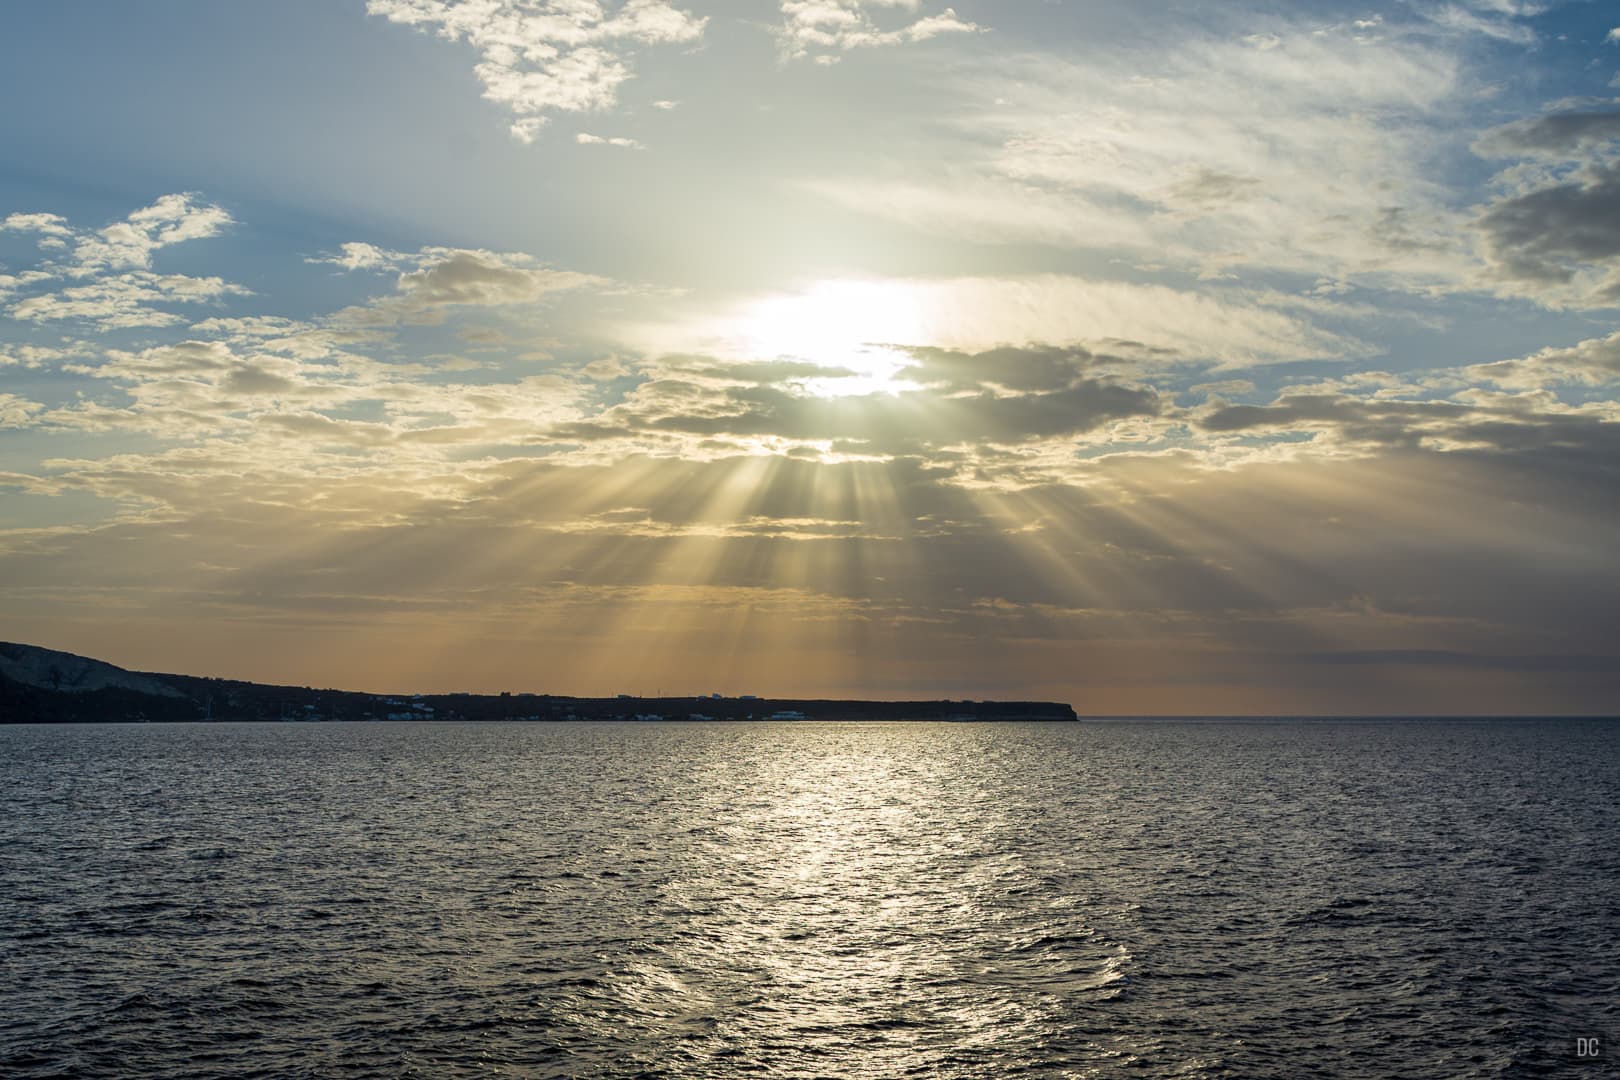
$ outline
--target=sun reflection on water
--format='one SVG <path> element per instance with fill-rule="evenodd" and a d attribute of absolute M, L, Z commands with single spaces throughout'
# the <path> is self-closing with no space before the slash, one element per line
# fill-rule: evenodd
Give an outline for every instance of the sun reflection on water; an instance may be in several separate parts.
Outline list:
<path fill-rule="evenodd" d="M 1012 1062 L 1021 1043 L 1039 1039 L 1079 995 L 1099 996 L 1120 978 L 1122 952 L 1080 922 L 1071 898 L 1053 897 L 1031 922 L 1027 892 L 1041 887 L 1020 860 L 1019 808 L 983 790 L 967 745 L 930 753 L 929 738 L 941 729 L 875 727 L 827 734 L 818 753 L 779 753 L 765 740 L 740 760 L 717 760 L 710 821 L 694 840 L 690 875 L 674 890 L 693 921 L 669 962 L 673 968 L 706 973 L 690 990 L 695 1007 L 684 1023 L 712 1023 L 714 1039 L 753 1048 L 773 1075 L 895 1076 L 939 1066 L 948 1059 Z"/>

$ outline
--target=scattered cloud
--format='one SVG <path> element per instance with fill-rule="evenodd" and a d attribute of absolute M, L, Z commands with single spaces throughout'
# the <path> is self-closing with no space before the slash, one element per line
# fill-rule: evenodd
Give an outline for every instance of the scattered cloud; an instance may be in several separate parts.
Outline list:
<path fill-rule="evenodd" d="M 305 258 L 308 263 L 333 265 L 348 271 L 391 269 L 410 261 L 411 257 L 402 253 L 386 250 L 366 242 L 346 242 L 340 245 L 339 253 L 335 255 L 329 254 Z"/>
<path fill-rule="evenodd" d="M 1477 221 L 1494 274 L 1507 289 L 1536 297 L 1547 304 L 1604 307 L 1620 305 L 1620 278 L 1616 260 L 1620 258 L 1620 164 L 1591 164 L 1520 194 L 1509 195 L 1491 203 Z"/>
<path fill-rule="evenodd" d="M 0 392 L 0 429 L 9 428 L 23 428 L 31 426 L 34 418 L 44 409 L 43 405 L 11 393 Z"/>
<path fill-rule="evenodd" d="M 214 302 L 226 297 L 252 295 L 248 289 L 219 278 L 157 273 L 150 270 L 154 252 L 174 244 L 217 236 L 233 221 L 228 212 L 216 205 L 199 203 L 193 193 L 166 195 L 122 220 L 95 231 L 73 229 L 58 215 L 46 213 L 11 214 L 0 225 L 4 230 L 36 233 L 50 242 L 41 246 L 61 256 L 52 255 L 39 268 L 15 276 L 0 276 L 0 298 L 27 291 L 7 309 L 13 318 L 33 322 L 79 320 L 103 330 L 176 325 L 187 320 L 164 306 Z M 81 282 L 60 288 L 67 281 Z"/>
<path fill-rule="evenodd" d="M 1567 348 L 1547 348 L 1527 357 L 1469 366 L 1462 373 L 1467 380 L 1520 390 L 1534 390 L 1562 384 L 1596 386 L 1620 382 L 1620 331 L 1605 337 L 1589 339 Z"/>
<path fill-rule="evenodd" d="M 453 306 L 491 306 L 531 303 L 549 293 L 602 284 L 604 280 L 590 275 L 535 266 L 530 257 L 469 250 L 434 250 L 423 258 L 418 269 L 402 274 L 397 282 L 401 307 L 409 313 L 422 313 Z"/>
<path fill-rule="evenodd" d="M 1241 711 L 1392 703 L 1504 709 L 1615 701 L 1620 619 L 1620 334 L 1604 305 L 1620 305 L 1620 103 L 1596 89 L 1613 75 L 1600 6 L 1500 0 L 1404 0 L 1348 13 L 1331 5 L 1139 5 L 947 6 L 946 0 L 776 0 L 747 11 L 681 0 L 369 0 L 370 27 L 396 45 L 438 50 L 520 141 L 565 118 L 547 153 L 399 155 L 376 95 L 337 103 L 333 123 L 375 125 L 342 145 L 311 188 L 307 153 L 252 155 L 228 128 L 244 101 L 201 102 L 197 128 L 224 134 L 173 159 L 218 177 L 257 173 L 245 195 L 146 192 L 108 221 L 99 184 L 65 160 L 40 164 L 60 192 L 0 218 L 0 417 L 9 454 L 0 477 L 0 609 L 19 634 L 57 627 L 192 650 L 193 663 L 304 650 L 288 681 L 393 684 L 426 656 L 440 677 L 484 686 L 522 670 L 548 689 L 600 690 L 590 665 L 664 678 L 735 671 L 712 689 L 788 689 L 808 669 L 836 693 L 1017 691 L 1133 706 Z M 173 115 L 126 78 L 128 149 Z M 408 134 L 417 148 L 465 144 L 428 108 Z M 255 192 L 290 192 L 266 223 L 232 236 Z M 359 200 L 379 232 L 332 233 L 329 216 Z M 77 99 L 45 96 L 35 126 L 69 120 Z M 127 54 L 175 65 L 159 39 L 130 40 Z M 679 55 L 704 48 L 703 74 Z"/>
<path fill-rule="evenodd" d="M 414 253 L 391 252 L 365 243 L 341 244 L 340 254 L 315 257 L 306 261 L 335 265 L 346 270 L 398 271 L 394 292 L 335 313 L 333 322 L 355 332 L 403 321 L 419 323 L 440 321 L 453 309 L 534 304 L 550 294 L 579 289 L 606 287 L 610 282 L 598 276 L 549 268 L 527 254 L 427 246 Z"/>
<path fill-rule="evenodd" d="M 820 63 L 836 62 L 839 53 L 854 49 L 890 46 L 921 41 L 945 34 L 978 33 L 985 28 L 963 20 L 949 7 L 930 15 L 918 15 L 919 0 L 782 0 L 780 9 L 784 20 L 777 33 L 783 56 L 790 58 L 812 57 Z M 877 13 L 891 11 L 900 13 L 898 21 L 888 19 Z"/>
<path fill-rule="evenodd" d="M 153 251 L 184 241 L 215 237 L 233 222 L 229 213 L 217 205 L 197 203 L 194 193 L 177 193 L 164 196 L 151 205 L 135 211 L 124 221 L 115 223 L 93 233 L 78 234 L 65 270 L 70 276 L 83 277 L 114 270 L 150 268 Z"/>
<path fill-rule="evenodd" d="M 58 215 L 50 213 L 12 213 L 0 222 L 0 231 L 11 231 L 33 233 L 45 238 L 64 239 L 73 235 L 73 231 L 67 227 L 65 219 Z"/>
<path fill-rule="evenodd" d="M 1504 294 L 1529 297 L 1549 307 L 1602 308 L 1620 306 L 1620 101 L 1559 102 L 1542 115 L 1514 121 L 1485 131 L 1473 144 L 1474 153 L 1490 159 L 1518 159 L 1495 177 L 1493 197 L 1482 206 L 1473 227 L 1481 238 L 1490 282 Z"/>
<path fill-rule="evenodd" d="M 211 303 L 227 297 L 252 295 L 250 290 L 217 277 L 197 277 L 137 271 L 107 276 L 89 283 L 31 296 L 12 304 L 8 311 L 14 318 L 35 322 L 74 320 L 90 323 L 101 330 L 180 325 L 188 321 L 183 315 L 163 309 L 177 304 Z"/>
<path fill-rule="evenodd" d="M 296 626 L 301 635 L 360 625 L 371 638 L 503 627 L 579 667 L 604 640 L 625 649 L 651 610 L 664 620 L 644 652 L 656 667 L 660 642 L 721 635 L 740 610 L 772 614 L 752 645 L 798 656 L 818 634 L 879 635 L 891 661 L 929 634 L 919 665 L 950 641 L 972 642 L 972 664 L 1028 663 L 1031 648 L 1083 656 L 1137 700 L 1168 660 L 1219 667 L 1199 679 L 1347 679 L 1364 695 L 1370 669 L 1459 668 L 1504 694 L 1554 669 L 1590 682 L 1605 669 L 1590 640 L 1614 640 L 1612 565 L 1620 406 L 1560 398 L 1561 385 L 1594 386 L 1620 371 L 1620 334 L 1502 364 L 1402 375 L 1361 372 L 1266 390 L 1268 360 L 1355 350 L 1311 321 L 1357 315 L 1350 301 L 1211 287 L 1209 294 L 1059 275 L 843 282 L 743 303 L 708 326 L 735 337 L 731 353 L 613 352 L 537 374 L 482 368 L 471 377 L 397 352 L 404 334 L 450 335 L 408 323 L 529 308 L 553 295 L 607 284 L 519 254 L 435 247 L 408 253 L 351 243 L 317 262 L 384 277 L 364 319 L 226 312 L 174 328 L 165 344 L 6 347 L 0 354 L 80 379 L 77 395 L 53 403 L 0 394 L 0 425 L 51 431 L 77 448 L 0 482 L 25 498 L 93 497 L 116 509 L 94 525 L 0 533 L 0 589 L 9 610 L 91 620 L 228 616 L 223 626 Z M 139 615 L 92 603 L 134 574 L 143 582 Z M 90 304 L 77 290 L 155 273 L 121 270 L 47 294 Z M 458 322 L 455 334 L 517 349 L 521 338 Z M 1025 339 L 1033 327 L 1083 343 Z M 806 358 L 771 343 L 827 348 Z M 301 543 L 265 548 L 270 529 Z M 1535 506 L 1520 526 L 1503 506 Z M 764 653 L 742 653 L 755 679 Z M 1216 194 L 1231 185 L 1194 175 Z M 1251 379 L 1215 375 L 1243 365 Z"/>
<path fill-rule="evenodd" d="M 1474 152 L 1488 158 L 1525 157 L 1546 157 L 1558 160 L 1568 160 L 1580 157 L 1585 152 L 1620 142 L 1620 102 L 1607 102 L 1602 105 L 1523 119 L 1490 129 L 1473 143 Z"/>
<path fill-rule="evenodd" d="M 581 132 L 576 135 L 576 142 L 582 145 L 601 145 L 638 150 L 645 149 L 644 145 L 634 138 L 622 137 L 603 136 Z"/>
<path fill-rule="evenodd" d="M 506 108 L 512 116 L 511 135 L 523 142 L 533 141 L 554 112 L 589 112 L 609 109 L 617 103 L 619 87 L 632 76 L 631 53 L 638 46 L 690 43 L 701 38 L 707 20 L 663 0 L 629 0 L 606 4 L 593 0 L 547 0 L 541 3 L 503 0 L 368 0 L 367 12 L 397 23 L 428 29 L 453 42 L 465 41 L 477 49 L 481 58 L 474 69 L 484 88 L 484 97 Z"/>
<path fill-rule="evenodd" d="M 14 345 L 0 345 L 0 367 L 15 367 L 27 369 L 39 369 L 67 358 L 77 355 L 78 349 L 24 344 Z"/>

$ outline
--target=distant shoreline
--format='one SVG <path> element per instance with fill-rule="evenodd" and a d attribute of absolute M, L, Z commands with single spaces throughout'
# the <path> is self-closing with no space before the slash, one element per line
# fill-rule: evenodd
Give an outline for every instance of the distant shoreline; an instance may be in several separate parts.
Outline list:
<path fill-rule="evenodd" d="M 129 671 L 98 660 L 25 644 L 0 643 L 0 723 L 106 723 L 250 721 L 565 721 L 569 720 L 666 721 L 1075 721 L 1080 718 L 1066 702 L 934 700 L 887 701 L 736 696 L 584 697 L 528 693 L 385 694 L 271 685 L 203 677 Z"/>

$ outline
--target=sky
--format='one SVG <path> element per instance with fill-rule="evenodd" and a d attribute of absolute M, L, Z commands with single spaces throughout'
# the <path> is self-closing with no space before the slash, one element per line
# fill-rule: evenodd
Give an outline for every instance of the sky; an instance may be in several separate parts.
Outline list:
<path fill-rule="evenodd" d="M 363 690 L 1039 699 L 1069 701 L 1083 714 L 1620 713 L 1620 11 L 1594 0 L 1392 0 L 1368 4 L 1051 0 L 287 0 L 272 5 L 18 0 L 0 18 L 0 636 L 146 669 Z"/>

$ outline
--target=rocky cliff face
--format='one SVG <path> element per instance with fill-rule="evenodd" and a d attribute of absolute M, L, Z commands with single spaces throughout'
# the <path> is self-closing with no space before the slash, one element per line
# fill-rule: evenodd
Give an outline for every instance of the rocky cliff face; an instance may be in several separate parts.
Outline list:
<path fill-rule="evenodd" d="M 184 697 L 180 691 L 154 679 L 124 670 L 113 665 L 68 653 L 15 643 L 0 643 L 0 676 L 26 686 L 59 692 L 80 693 L 102 690 L 122 690 L 164 697 Z"/>

